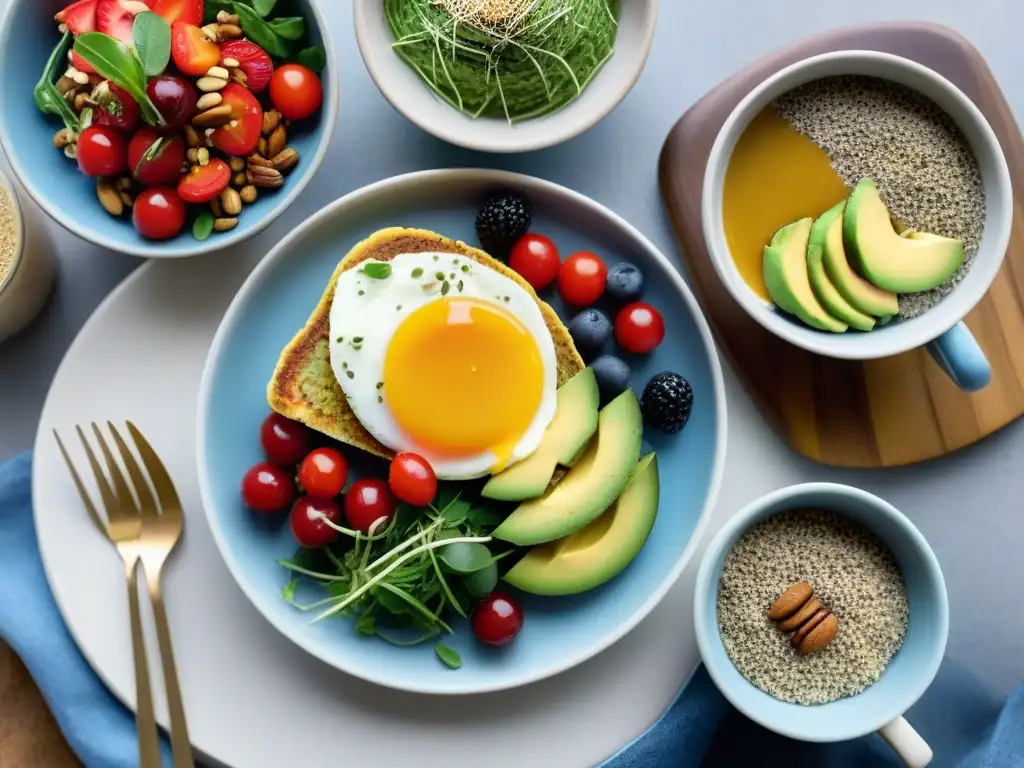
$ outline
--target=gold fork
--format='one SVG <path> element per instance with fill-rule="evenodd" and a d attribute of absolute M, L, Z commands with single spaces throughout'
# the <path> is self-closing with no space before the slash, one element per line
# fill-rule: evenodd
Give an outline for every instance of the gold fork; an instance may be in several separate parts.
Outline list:
<path fill-rule="evenodd" d="M 161 579 L 163 566 L 179 540 L 183 529 L 183 515 L 179 498 L 164 465 L 143 435 L 130 421 L 127 427 L 159 499 L 159 510 L 150 487 L 134 456 L 113 424 L 108 425 L 139 501 L 137 505 L 119 468 L 98 427 L 91 425 L 115 488 L 113 494 L 80 427 L 76 427 L 104 501 L 109 523 L 105 525 L 94 508 L 59 437 L 55 432 L 58 444 L 89 514 L 95 525 L 112 540 L 129 569 L 129 601 L 135 657 L 140 758 L 143 768 L 160 763 L 141 625 L 138 614 L 137 565 L 142 562 L 153 609 L 169 707 L 173 761 L 176 768 L 195 768 L 188 734 L 162 591 Z M 114 520 L 122 526 L 115 531 Z"/>

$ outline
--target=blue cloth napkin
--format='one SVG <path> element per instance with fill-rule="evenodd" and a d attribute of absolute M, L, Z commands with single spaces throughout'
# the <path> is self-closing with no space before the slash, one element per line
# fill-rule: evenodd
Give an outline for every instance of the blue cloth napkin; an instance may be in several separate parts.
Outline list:
<path fill-rule="evenodd" d="M 0 466 L 0 634 L 23 660 L 46 699 L 64 735 L 87 768 L 128 768 L 137 764 L 137 742 L 133 715 L 111 694 L 87 664 L 64 625 L 47 584 L 39 554 L 31 510 L 29 454 L 23 454 Z M 789 768 L 899 766 L 894 754 L 877 735 L 838 744 L 810 744 L 787 739 L 757 726 L 728 705 L 702 666 L 698 668 L 667 712 L 649 730 L 604 763 L 602 768 L 684 768 L 688 766 L 785 766 Z M 928 692 L 907 716 L 935 751 L 935 768 L 1024 768 L 1024 685 L 1003 702 L 995 700 L 966 668 L 947 660 Z M 162 745 L 165 766 L 172 765 L 166 740 Z"/>

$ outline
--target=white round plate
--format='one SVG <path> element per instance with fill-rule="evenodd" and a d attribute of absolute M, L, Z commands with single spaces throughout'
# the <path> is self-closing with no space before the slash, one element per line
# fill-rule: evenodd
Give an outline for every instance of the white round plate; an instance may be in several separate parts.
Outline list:
<path fill-rule="evenodd" d="M 690 618 L 694 575 L 702 547 L 698 548 L 678 584 L 640 626 L 607 651 L 567 673 L 512 691 L 463 697 L 433 697 L 391 691 L 340 673 L 291 644 L 264 620 L 236 586 L 215 547 L 201 507 L 195 459 L 195 418 L 200 378 L 209 345 L 228 304 L 255 263 L 258 248 L 220 258 L 148 263 L 131 276 L 108 297 L 80 332 L 55 377 L 39 424 L 33 485 L 39 541 L 51 588 L 72 634 L 88 660 L 120 699 L 132 708 L 134 693 L 129 630 L 121 564 L 107 542 L 91 527 L 60 458 L 51 431 L 58 428 L 70 440 L 74 423 L 133 419 L 160 453 L 177 485 L 187 515 L 186 534 L 166 575 L 167 602 L 192 740 L 203 756 L 240 768 L 331 765 L 405 766 L 414 754 L 419 764 L 452 766 L 595 765 L 645 730 L 663 711 L 699 659 Z M 704 537 L 720 527 L 723 508 L 734 509 L 764 489 L 744 486 L 725 493 Z M 155 639 L 148 616 L 146 628 L 160 723 L 168 723 Z M 769 439 L 746 405 L 739 406 L 752 445 Z M 740 440 L 732 440 L 733 467 L 759 459 Z"/>

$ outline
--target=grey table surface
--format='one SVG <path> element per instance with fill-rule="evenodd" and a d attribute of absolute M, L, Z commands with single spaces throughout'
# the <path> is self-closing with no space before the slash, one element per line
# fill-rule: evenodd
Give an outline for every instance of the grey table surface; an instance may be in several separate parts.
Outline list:
<path fill-rule="evenodd" d="M 663 0 L 652 56 L 637 86 L 608 118 L 578 138 L 556 148 L 522 155 L 492 156 L 451 147 L 413 127 L 382 98 L 365 71 L 353 38 L 349 0 L 320 0 L 332 10 L 332 32 L 342 60 L 342 109 L 337 133 L 324 168 L 292 208 L 264 234 L 239 248 L 265 250 L 313 211 L 348 191 L 395 174 L 437 167 L 492 166 L 539 176 L 575 189 L 614 209 L 651 238 L 671 259 L 679 256 L 659 197 L 656 175 L 657 156 L 666 134 L 681 114 L 721 79 L 767 51 L 805 35 L 844 24 L 887 19 L 927 19 L 952 26 L 973 42 L 987 58 L 1019 121 L 1024 119 L 1024 50 L 1018 35 L 1024 24 L 1024 4 L 1019 0 L 802 0 Z M 726 364 L 731 472 L 725 476 L 720 503 L 734 508 L 751 497 L 743 488 L 813 480 L 845 482 L 879 494 L 907 513 L 929 539 L 944 568 L 951 606 L 951 634 L 946 658 L 963 665 L 992 696 L 1001 697 L 1024 679 L 1024 607 L 1018 588 L 1024 583 L 1024 471 L 1024 423 L 1018 421 L 981 443 L 943 459 L 908 468 L 876 471 L 844 471 L 821 467 L 792 454 L 770 431 Z M 47 390 L 65 350 L 96 305 L 141 261 L 93 247 L 48 220 L 46 224 L 61 264 L 55 299 L 31 329 L 0 345 L 0 461 L 30 447 Z"/>

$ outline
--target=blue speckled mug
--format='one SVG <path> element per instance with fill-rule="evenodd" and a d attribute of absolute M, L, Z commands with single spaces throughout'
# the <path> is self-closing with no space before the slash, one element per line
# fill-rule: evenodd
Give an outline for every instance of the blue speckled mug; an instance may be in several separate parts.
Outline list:
<path fill-rule="evenodd" d="M 980 110 L 953 83 L 930 69 L 908 59 L 877 51 L 839 51 L 811 57 L 778 71 L 750 92 L 735 108 L 722 127 L 710 153 L 704 179 L 702 202 L 703 229 L 711 260 L 723 284 L 740 306 L 758 323 L 776 335 L 810 352 L 833 358 L 863 360 L 894 356 L 922 346 L 961 389 L 970 393 L 988 385 L 992 371 L 982 350 L 962 320 L 986 294 L 1006 255 L 1012 223 L 1013 197 L 1007 162 L 995 134 Z M 722 201 L 724 180 L 732 152 L 750 121 L 778 96 L 816 79 L 839 75 L 863 75 L 886 79 L 906 86 L 931 99 L 949 115 L 962 132 L 977 159 L 985 191 L 986 219 L 980 243 L 969 271 L 952 292 L 933 308 L 913 319 L 896 320 L 869 332 L 827 333 L 808 327 L 764 300 L 745 283 L 729 251 L 723 226 Z"/>
<path fill-rule="evenodd" d="M 948 633 L 948 603 L 944 580 L 937 558 L 919 530 L 893 506 L 866 491 L 838 484 L 812 483 L 783 488 L 757 499 L 735 515 L 710 542 L 701 562 L 696 581 L 694 615 L 696 635 L 703 662 L 720 691 L 742 713 L 763 726 L 788 737 L 806 741 L 825 742 L 847 740 L 878 731 L 909 766 L 925 766 L 932 759 L 931 749 L 902 716 L 929 687 L 942 661 Z M 749 683 L 730 661 L 719 633 L 716 602 L 718 585 L 725 557 L 737 540 L 752 526 L 777 513 L 801 509 L 821 509 L 838 513 L 865 526 L 889 547 L 903 575 L 910 607 L 910 621 L 902 646 L 878 681 L 859 694 L 822 705 L 808 706 L 780 701 Z"/>

